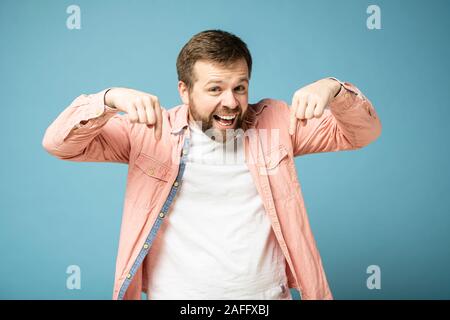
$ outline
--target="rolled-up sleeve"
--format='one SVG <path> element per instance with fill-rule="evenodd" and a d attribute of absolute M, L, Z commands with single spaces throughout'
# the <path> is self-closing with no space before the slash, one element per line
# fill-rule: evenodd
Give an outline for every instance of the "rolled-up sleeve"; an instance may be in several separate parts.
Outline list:
<path fill-rule="evenodd" d="M 88 95 L 84 94 L 77 97 L 50 125 L 46 130 L 42 142 L 44 149 L 55 157 L 65 160 L 95 162 L 113 162 L 128 163 L 130 147 L 130 140 L 129 138 L 130 126 L 127 116 L 119 114 L 117 109 L 111 108 L 105 105 L 104 101 L 104 97 L 109 88 L 100 92 Z"/>
<path fill-rule="evenodd" d="M 335 78 L 331 78 L 340 82 L 342 86 L 340 92 L 329 104 L 325 109 L 323 115 L 319 118 L 308 119 L 305 126 L 298 120 L 296 131 L 292 138 L 294 155 L 297 156 L 314 153 L 327 152 L 358 149 L 368 145 L 379 137 L 381 133 L 381 123 L 377 113 L 371 102 L 367 99 L 357 87 L 348 82 L 343 82 Z"/>

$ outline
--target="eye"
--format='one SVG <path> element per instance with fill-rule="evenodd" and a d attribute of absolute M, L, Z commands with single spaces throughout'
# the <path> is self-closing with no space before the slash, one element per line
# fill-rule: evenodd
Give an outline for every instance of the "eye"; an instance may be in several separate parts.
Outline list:
<path fill-rule="evenodd" d="M 246 87 L 245 89 L 245 86 L 241 85 L 235 88 L 237 89 L 235 90 L 240 91 L 245 91 Z"/>
<path fill-rule="evenodd" d="M 211 92 L 217 92 L 221 89 L 220 88 L 216 86 L 217 87 L 213 87 L 208 90 Z"/>

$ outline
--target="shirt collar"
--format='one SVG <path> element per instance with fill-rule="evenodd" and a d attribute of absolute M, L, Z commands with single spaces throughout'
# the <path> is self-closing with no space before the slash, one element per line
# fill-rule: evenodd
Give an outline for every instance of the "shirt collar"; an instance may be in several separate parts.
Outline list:
<path fill-rule="evenodd" d="M 184 103 L 178 110 L 176 115 L 175 116 L 174 124 L 171 131 L 172 134 L 176 134 L 180 133 L 182 129 L 186 128 L 188 125 L 188 106 Z"/>

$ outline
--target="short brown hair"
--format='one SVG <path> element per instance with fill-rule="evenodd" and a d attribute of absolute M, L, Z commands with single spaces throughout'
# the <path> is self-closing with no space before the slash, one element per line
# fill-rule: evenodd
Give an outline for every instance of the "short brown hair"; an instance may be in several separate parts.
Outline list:
<path fill-rule="evenodd" d="M 178 56 L 176 64 L 178 77 L 178 81 L 183 81 L 187 86 L 190 91 L 196 79 L 193 70 L 195 62 L 199 60 L 203 60 L 217 63 L 220 65 L 227 65 L 243 58 L 247 63 L 249 79 L 251 75 L 252 61 L 250 53 L 245 42 L 233 34 L 222 30 L 206 30 L 194 35 L 183 47 Z"/>

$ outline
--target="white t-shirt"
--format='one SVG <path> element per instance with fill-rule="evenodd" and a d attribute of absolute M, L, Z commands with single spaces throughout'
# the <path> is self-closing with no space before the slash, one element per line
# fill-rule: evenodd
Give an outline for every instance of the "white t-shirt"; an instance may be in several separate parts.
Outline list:
<path fill-rule="evenodd" d="M 244 160 L 243 135 L 238 135 L 234 148 L 225 148 L 223 143 L 213 141 L 191 122 L 191 143 L 187 162 L 180 188 L 170 210 L 165 218 L 146 259 L 148 274 L 148 299 L 284 299 L 288 300 L 292 299 L 287 283 L 285 268 L 285 258 L 277 241 L 250 172 Z"/>

